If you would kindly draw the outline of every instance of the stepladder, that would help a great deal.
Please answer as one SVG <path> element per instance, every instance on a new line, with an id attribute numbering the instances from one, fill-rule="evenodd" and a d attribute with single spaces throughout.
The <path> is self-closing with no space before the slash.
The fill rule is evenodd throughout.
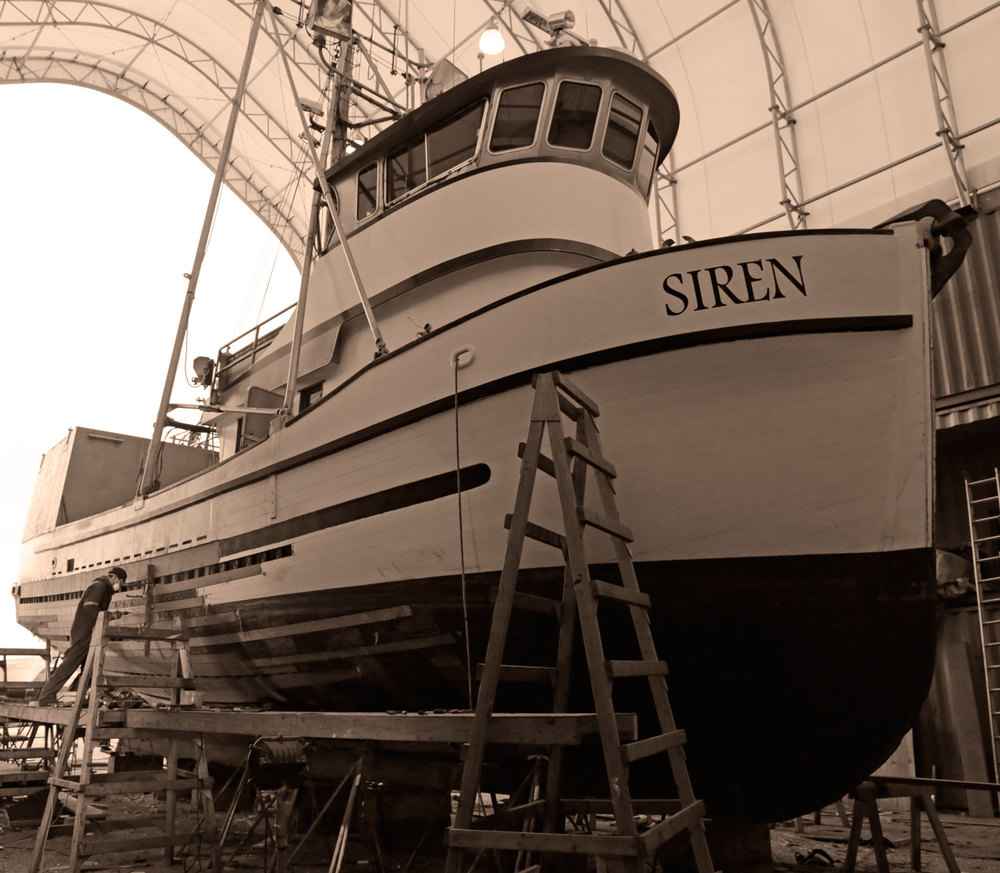
<path id="1" fill-rule="evenodd" d="M 491 855 L 506 854 L 505 871 L 577 869 L 582 855 L 604 870 L 636 873 L 650 869 L 661 846 L 686 835 L 698 873 L 711 873 L 713 868 L 704 828 L 705 805 L 695 795 L 685 760 L 686 735 L 675 722 L 667 690 L 667 664 L 658 657 L 650 625 L 650 597 L 640 589 L 630 551 L 633 534 L 618 515 L 615 492 L 616 467 L 603 455 L 596 420 L 600 412 L 595 402 L 559 372 L 535 374 L 531 418 L 526 441 L 519 446 L 520 473 L 513 511 L 504 521 L 509 533 L 500 577 L 453 825 L 448 831 L 447 873 L 464 873 L 482 866 Z M 551 713 L 567 713 L 572 688 L 580 688 L 580 672 L 585 672 L 599 736 L 598 781 L 604 788 L 580 796 L 567 790 L 567 743 L 554 743 L 532 757 L 524 796 L 494 802 L 492 810 L 476 815 L 482 792 L 488 733 L 500 683 L 545 676 L 551 684 Z M 505 651 L 517 610 L 548 611 L 554 619 L 555 664 L 505 664 Z M 541 542 L 559 551 L 563 573 L 561 597 L 544 605 L 542 596 L 519 589 L 525 540 Z M 661 766 L 667 782 L 675 785 L 677 797 L 633 798 L 632 766 Z M 646 731 L 624 732 L 614 697 L 623 686 L 629 686 L 628 701 L 644 700 L 644 712 L 637 722 Z M 549 526 L 529 520 L 533 496 L 548 483 Z M 614 570 L 594 579 L 587 554 L 594 549 L 614 555 Z"/>
<path id="2" fill-rule="evenodd" d="M 62 805 L 73 812 L 73 826 L 67 866 L 68 873 L 78 873 L 86 860 L 95 856 L 163 848 L 166 863 L 173 864 L 176 848 L 190 845 L 207 846 L 213 873 L 222 873 L 221 851 L 218 845 L 212 785 L 204 745 L 199 738 L 194 739 L 196 772 L 182 771 L 178 765 L 178 741 L 175 735 L 160 736 L 150 731 L 147 737 L 164 741 L 167 751 L 162 769 L 119 772 L 100 772 L 94 752 L 110 739 L 129 733 L 121 724 L 102 718 L 107 711 L 105 695 L 112 678 L 104 672 L 108 644 L 116 640 L 131 639 L 154 640 L 169 646 L 172 651 L 169 674 L 130 678 L 130 686 L 166 689 L 170 705 L 180 706 L 183 694 L 195 688 L 186 629 L 178 619 L 173 627 L 160 630 L 144 627 L 110 627 L 106 612 L 99 614 L 78 683 L 78 688 L 61 738 L 49 782 L 48 797 L 36 838 L 30 873 L 48 870 L 45 861 L 46 846 L 57 809 Z M 164 792 L 165 800 L 163 813 L 156 825 L 160 833 L 126 837 L 93 837 L 88 832 L 88 816 L 99 799 L 123 795 L 152 794 Z M 177 796 L 188 792 L 201 811 L 195 832 L 182 832 L 177 825 Z M 79 738 L 82 742 L 75 769 L 70 763 Z"/>
<path id="3" fill-rule="evenodd" d="M 977 606 L 989 723 L 990 741 L 994 779 L 1000 781 L 1000 472 L 995 467 L 991 475 L 977 480 L 965 480 Z"/>

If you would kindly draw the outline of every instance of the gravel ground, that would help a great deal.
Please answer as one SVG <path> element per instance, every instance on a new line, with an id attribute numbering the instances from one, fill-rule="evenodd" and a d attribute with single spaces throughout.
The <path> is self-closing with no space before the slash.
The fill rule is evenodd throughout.
<path id="1" fill-rule="evenodd" d="M 848 832 L 832 809 L 826 810 L 819 825 L 806 818 L 799 833 L 793 821 L 774 826 L 770 831 L 774 873 L 821 873 L 825 869 L 841 870 L 846 852 Z M 940 817 L 962 873 L 1000 873 L 1000 819 L 975 819 L 945 811 Z M 120 873 L 200 873 L 211 869 L 207 854 L 187 858 L 171 868 L 163 865 L 161 849 L 113 857 L 99 856 L 100 865 L 89 861 L 83 869 L 111 870 Z M 114 821 L 162 813 L 163 802 L 146 794 L 111 798 L 101 804 L 106 810 L 105 821 L 95 821 L 92 831 L 113 833 L 115 837 L 157 833 L 151 830 L 126 831 Z M 37 830 L 31 826 L 19 828 L 7 825 L 0 834 L 0 873 L 28 873 Z M 264 849 L 259 830 L 247 842 L 248 849 L 230 861 L 232 852 L 253 821 L 249 813 L 237 815 L 225 855 L 227 872 L 264 870 Z M 882 815 L 883 831 L 891 846 L 888 857 L 891 873 L 910 871 L 909 814 L 885 811 Z M 66 868 L 70 842 L 69 827 L 63 827 L 47 843 L 43 873 L 58 873 Z M 291 869 L 297 873 L 329 870 L 329 856 L 324 840 L 309 843 L 296 858 Z M 947 873 L 946 865 L 931 829 L 923 819 L 921 852 L 923 873 Z M 874 873 L 877 869 L 866 824 L 856 866 L 858 873 Z M 379 869 L 374 858 L 357 863 L 362 846 L 349 848 L 344 873 Z M 178 805 L 178 830 L 190 830 L 198 819 L 185 801 Z M 422 855 L 415 857 L 408 868 L 413 873 L 424 873 L 442 865 Z M 386 871 L 404 870 L 409 857 L 383 857 Z"/>
<path id="2" fill-rule="evenodd" d="M 803 871 L 818 873 L 831 867 L 842 869 L 846 853 L 849 828 L 842 826 L 834 808 L 824 811 L 820 825 L 814 825 L 811 819 L 803 819 L 802 833 L 797 832 L 794 822 L 775 826 L 771 832 L 771 848 L 776 871 Z M 947 837 L 962 873 L 1000 873 L 1000 819 L 974 819 L 962 814 L 945 811 L 939 814 Z M 882 812 L 880 817 L 884 835 L 891 846 L 886 853 L 891 873 L 911 870 L 909 812 Z M 926 818 L 922 815 L 921 838 L 921 867 L 924 873 L 948 873 L 941 850 Z M 860 873 L 877 871 L 874 853 L 869 844 L 870 833 L 865 823 L 855 868 Z M 829 863 L 821 853 L 828 855 L 833 863 Z"/>

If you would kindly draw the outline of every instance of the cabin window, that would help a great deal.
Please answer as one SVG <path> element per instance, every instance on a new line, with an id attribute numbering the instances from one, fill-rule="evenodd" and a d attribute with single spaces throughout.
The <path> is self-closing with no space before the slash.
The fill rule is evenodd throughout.
<path id="1" fill-rule="evenodd" d="M 304 411 L 319 401 L 322 397 L 323 383 L 322 382 L 309 386 L 299 391 L 299 413 Z"/>
<path id="2" fill-rule="evenodd" d="M 619 94 L 615 94 L 611 102 L 609 116 L 602 149 L 603 156 L 614 163 L 626 169 L 631 169 L 633 163 L 641 129 L 642 109 Z"/>
<path id="3" fill-rule="evenodd" d="M 534 141 L 544 89 L 542 82 L 507 89 L 502 92 L 499 100 L 490 143 L 490 151 L 499 152 L 530 146 Z"/>
<path id="4" fill-rule="evenodd" d="M 656 163 L 659 147 L 659 138 L 651 121 L 648 125 L 640 154 L 637 178 L 637 183 L 644 194 L 648 195 L 651 183 L 656 167 Z"/>
<path id="5" fill-rule="evenodd" d="M 428 133 L 426 139 L 429 177 L 433 178 L 473 157 L 476 151 L 479 130 L 486 103 L 480 102 Z"/>
<path id="6" fill-rule="evenodd" d="M 378 173 L 378 167 L 377 162 L 362 170 L 358 175 L 358 188 L 357 219 L 362 219 L 374 213 L 377 209 Z"/>
<path id="7" fill-rule="evenodd" d="M 581 83 L 565 81 L 561 84 L 558 93 L 548 136 L 548 144 L 561 147 L 586 150 L 591 145 L 602 93 L 600 87 Z"/>
<path id="8" fill-rule="evenodd" d="M 335 228 L 333 219 L 330 214 L 325 197 L 321 197 L 319 223 L 321 251 L 325 252 L 328 251 L 335 238 Z M 340 206 L 338 193 L 336 189 L 331 186 L 330 190 L 334 207 L 337 211 L 338 215 L 340 214 Z"/>
<path id="9" fill-rule="evenodd" d="M 422 139 L 402 150 L 390 155 L 387 160 L 387 200 L 391 201 L 424 183 L 427 178 L 424 143 Z"/>

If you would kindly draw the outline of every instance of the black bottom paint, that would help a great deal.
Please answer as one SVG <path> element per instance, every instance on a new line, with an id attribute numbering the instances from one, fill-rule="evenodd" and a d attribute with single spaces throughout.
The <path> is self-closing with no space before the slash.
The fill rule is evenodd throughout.
<path id="1" fill-rule="evenodd" d="M 928 689 L 933 668 L 935 631 L 932 551 L 912 550 L 858 555 L 793 556 L 647 563 L 637 565 L 640 583 L 653 600 L 652 624 L 660 656 L 668 662 L 670 698 L 678 726 L 688 732 L 687 756 L 696 794 L 705 800 L 711 817 L 745 821 L 780 821 L 833 802 L 880 765 L 911 726 Z M 278 608 L 283 622 L 408 604 L 414 613 L 407 619 L 284 640 L 298 652 L 316 655 L 299 669 L 318 674 L 313 685 L 279 688 L 286 709 L 361 710 L 464 708 L 467 704 L 461 585 L 458 578 L 439 578 L 259 601 L 241 605 L 242 628 L 274 625 Z M 505 663 L 553 664 L 555 645 L 555 620 L 536 613 L 517 613 L 512 625 Z M 496 574 L 467 577 L 473 661 L 482 661 L 487 639 Z M 547 686 L 507 682 L 498 693 L 495 711 L 547 710 L 552 704 Z M 607 791 L 596 747 L 569 755 L 568 791 Z M 672 786 L 666 755 L 633 764 L 633 788 L 642 796 L 671 796 Z M 615 604 L 600 607 L 607 658 L 633 658 L 631 629 Z M 640 712 L 640 734 L 654 734 L 645 679 L 616 682 L 616 709 Z M 365 653 L 337 658 L 337 651 L 398 641 L 426 639 L 445 632 L 454 634 L 455 643 L 374 657 Z M 519 588 L 558 597 L 562 568 L 522 571 Z M 578 651 L 572 710 L 591 711 L 585 667 Z M 265 643 L 213 648 L 214 653 L 267 658 Z M 594 578 L 612 578 L 611 568 L 594 567 Z M 357 667 L 357 678 L 343 678 L 347 666 Z M 324 684 L 323 670 L 340 674 Z"/>

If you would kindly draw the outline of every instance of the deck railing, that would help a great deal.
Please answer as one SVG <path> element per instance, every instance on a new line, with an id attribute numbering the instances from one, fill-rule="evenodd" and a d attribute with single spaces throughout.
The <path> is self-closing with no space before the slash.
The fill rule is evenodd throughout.
<path id="1" fill-rule="evenodd" d="M 285 322 L 275 325 L 277 320 L 291 311 L 297 305 L 293 303 L 238 336 L 220 348 L 218 356 L 217 374 L 220 379 L 235 366 L 242 363 L 252 367 L 262 349 L 268 347 L 283 327 Z M 245 340 L 244 344 L 234 348 Z"/>

